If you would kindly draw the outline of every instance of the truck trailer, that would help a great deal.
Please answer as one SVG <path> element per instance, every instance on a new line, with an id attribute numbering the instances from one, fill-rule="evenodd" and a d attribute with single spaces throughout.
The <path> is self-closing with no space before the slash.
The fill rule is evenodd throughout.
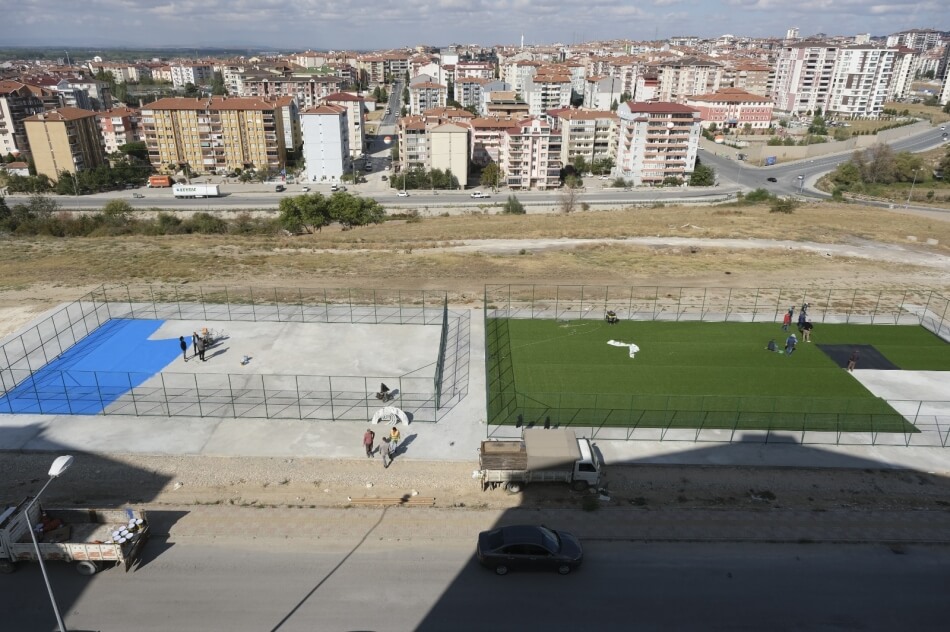
<path id="1" fill-rule="evenodd" d="M 153 175 L 148 178 L 147 187 L 152 188 L 157 188 L 172 187 L 173 183 L 171 176 L 165 175 Z"/>
<path id="2" fill-rule="evenodd" d="M 479 470 L 476 475 L 485 490 L 502 485 L 511 493 L 520 492 L 528 483 L 547 482 L 566 483 L 579 492 L 600 485 L 603 473 L 603 464 L 587 438 L 577 438 L 572 429 L 556 429 L 530 428 L 524 430 L 522 440 L 482 441 L 479 453 Z"/>
<path id="3" fill-rule="evenodd" d="M 219 197 L 220 193 L 218 185 L 200 184 L 175 184 L 173 188 L 173 195 L 177 198 L 194 198 Z"/>
<path id="4" fill-rule="evenodd" d="M 129 509 L 47 509 L 34 502 L 34 498 L 27 498 L 17 505 L 0 508 L 0 573 L 12 573 L 19 562 L 37 560 L 37 549 L 43 560 L 75 562 L 77 571 L 84 575 L 92 575 L 107 566 L 121 566 L 127 571 L 137 562 L 150 533 L 146 512 Z M 34 545 L 30 532 L 31 527 L 38 542 Z"/>

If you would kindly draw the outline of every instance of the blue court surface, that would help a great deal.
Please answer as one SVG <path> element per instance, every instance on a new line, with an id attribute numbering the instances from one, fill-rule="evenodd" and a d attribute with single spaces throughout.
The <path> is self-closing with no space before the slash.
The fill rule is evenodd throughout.
<path id="1" fill-rule="evenodd" d="M 148 340 L 164 324 L 165 320 L 115 319 L 110 320 L 0 398 L 0 413 L 32 413 L 89 415 L 101 413 L 111 403 L 157 374 L 181 354 L 178 338 Z"/>

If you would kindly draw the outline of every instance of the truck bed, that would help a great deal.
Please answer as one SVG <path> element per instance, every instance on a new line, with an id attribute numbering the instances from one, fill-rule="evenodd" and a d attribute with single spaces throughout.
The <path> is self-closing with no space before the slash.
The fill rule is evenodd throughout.
<path id="1" fill-rule="evenodd" d="M 479 460 L 481 470 L 526 470 L 528 461 L 524 441 L 482 441 Z"/>

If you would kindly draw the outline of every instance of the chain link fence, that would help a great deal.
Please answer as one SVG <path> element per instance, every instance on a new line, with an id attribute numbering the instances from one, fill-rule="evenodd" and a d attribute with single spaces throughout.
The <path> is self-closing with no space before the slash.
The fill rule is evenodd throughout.
<path id="1" fill-rule="evenodd" d="M 648 321 L 779 322 L 791 306 L 798 310 L 807 302 L 810 321 L 833 324 L 919 325 L 950 343 L 950 298 L 934 290 L 797 290 L 793 289 L 588 286 L 492 285 L 485 289 L 486 373 L 489 434 L 494 437 L 517 437 L 525 426 L 572 426 L 595 438 L 733 442 L 756 434 L 762 441 L 795 439 L 802 443 L 945 446 L 950 442 L 950 400 L 876 400 L 836 398 L 833 403 L 814 398 L 803 411 L 800 398 L 766 398 L 701 395 L 692 397 L 610 394 L 517 392 L 510 352 L 509 319 L 603 320 L 607 311 L 613 311 L 622 320 Z"/>

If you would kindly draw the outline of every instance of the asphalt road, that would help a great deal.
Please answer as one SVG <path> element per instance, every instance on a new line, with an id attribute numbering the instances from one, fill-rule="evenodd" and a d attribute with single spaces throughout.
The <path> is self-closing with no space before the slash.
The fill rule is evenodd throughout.
<path id="1" fill-rule="evenodd" d="M 950 548 L 913 546 L 901 549 L 867 545 L 784 545 L 587 543 L 584 566 L 572 575 L 513 573 L 501 578 L 478 566 L 472 558 L 473 542 L 457 540 L 428 542 L 405 539 L 406 534 L 390 533 L 336 542 L 304 540 L 191 538 L 172 542 L 152 541 L 146 549 L 146 564 L 131 574 L 112 569 L 84 578 L 65 565 L 50 563 L 50 581 L 69 630 L 200 631 L 311 631 L 372 630 L 376 631 L 593 630 L 913 630 L 917 632 L 945 630 L 950 611 Z M 13 575 L 0 575 L 0 591 L 4 596 L 3 629 L 10 632 L 44 632 L 56 626 L 38 566 L 24 565 Z"/>

